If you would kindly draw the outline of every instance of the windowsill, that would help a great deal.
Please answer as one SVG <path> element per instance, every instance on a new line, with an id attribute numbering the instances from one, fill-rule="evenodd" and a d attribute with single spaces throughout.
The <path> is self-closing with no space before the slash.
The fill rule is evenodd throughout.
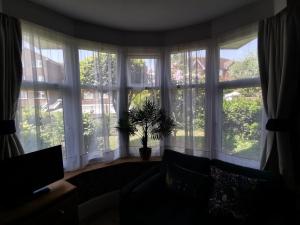
<path id="1" fill-rule="evenodd" d="M 64 177 L 65 180 L 69 179 L 80 174 L 85 172 L 94 170 L 98 169 L 112 166 L 117 165 L 124 163 L 132 162 L 136 163 L 140 163 L 156 161 L 161 161 L 161 157 L 157 157 L 157 156 L 155 157 L 150 157 L 152 158 L 148 161 L 144 161 L 140 158 L 138 157 L 134 157 L 122 158 L 109 162 L 98 162 L 86 165 L 85 167 L 74 171 L 71 171 L 65 172 Z"/>

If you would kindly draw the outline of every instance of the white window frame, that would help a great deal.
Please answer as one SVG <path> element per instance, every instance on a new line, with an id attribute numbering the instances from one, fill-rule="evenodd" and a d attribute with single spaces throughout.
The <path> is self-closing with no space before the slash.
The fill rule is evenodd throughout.
<path id="1" fill-rule="evenodd" d="M 232 163 L 243 166 L 256 169 L 260 168 L 260 162 L 255 160 L 248 159 L 240 157 L 233 156 L 226 154 L 222 151 L 222 118 L 223 98 L 222 96 L 223 90 L 230 89 L 245 88 L 256 87 L 260 87 L 260 80 L 259 76 L 254 78 L 239 79 L 228 81 L 219 81 L 220 59 L 220 50 L 222 49 L 220 41 L 219 43 L 216 43 L 216 51 L 217 49 L 215 60 L 216 60 L 215 69 L 216 67 L 215 78 L 215 82 L 216 86 L 215 93 L 216 98 L 215 99 L 215 112 L 216 110 L 215 119 L 216 123 L 215 134 L 216 139 L 214 144 L 215 146 L 213 154 L 213 158 L 215 158 Z M 265 120 L 264 116 L 264 112 L 262 112 L 262 119 L 261 121 L 263 125 Z M 264 135 L 264 130 L 262 125 L 261 131 L 262 135 L 261 140 Z M 263 111 L 264 110 L 262 106 Z"/>

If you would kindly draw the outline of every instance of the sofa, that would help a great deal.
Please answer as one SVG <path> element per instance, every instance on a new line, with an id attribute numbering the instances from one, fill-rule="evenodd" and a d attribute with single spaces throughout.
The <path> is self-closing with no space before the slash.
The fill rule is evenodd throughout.
<path id="1" fill-rule="evenodd" d="M 234 225 L 243 224 L 261 224 L 268 225 L 293 224 L 292 219 L 293 204 L 289 193 L 284 187 L 281 177 L 268 172 L 244 167 L 221 161 L 215 159 L 211 160 L 207 158 L 188 155 L 169 150 L 165 150 L 162 160 L 160 165 L 152 168 L 142 175 L 121 189 L 120 196 L 120 221 L 121 225 L 170 225 L 219 224 L 229 224 Z"/>

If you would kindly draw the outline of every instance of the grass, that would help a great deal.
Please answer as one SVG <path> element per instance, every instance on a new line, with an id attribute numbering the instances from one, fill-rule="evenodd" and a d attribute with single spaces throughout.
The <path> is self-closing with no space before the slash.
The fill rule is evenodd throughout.
<path id="1" fill-rule="evenodd" d="M 254 140 L 244 140 L 240 139 L 235 142 L 235 147 L 231 144 L 226 146 L 223 142 L 223 151 L 227 154 L 234 156 L 255 160 L 258 160 L 260 155 L 260 150 L 258 141 Z M 197 150 L 205 150 L 205 135 L 203 130 L 198 129 L 194 131 L 192 139 L 194 146 L 188 146 L 193 149 L 193 147 Z M 179 130 L 176 132 L 176 136 L 171 136 L 170 140 L 173 146 L 175 146 L 178 148 L 185 148 L 186 139 L 184 130 Z M 140 141 L 140 137 L 138 135 L 130 137 L 130 141 L 129 146 L 134 147 L 141 147 L 142 145 Z M 110 135 L 109 141 L 110 149 L 116 149 L 118 146 L 118 135 Z M 154 140 L 150 138 L 147 146 L 154 148 L 159 146 L 159 140 Z"/>

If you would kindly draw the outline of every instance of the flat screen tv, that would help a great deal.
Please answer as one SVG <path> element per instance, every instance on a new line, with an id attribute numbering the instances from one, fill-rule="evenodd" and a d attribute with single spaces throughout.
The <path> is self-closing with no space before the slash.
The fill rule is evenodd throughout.
<path id="1" fill-rule="evenodd" d="M 0 203 L 13 205 L 27 200 L 31 199 L 39 193 L 38 190 L 48 190 L 44 187 L 64 177 L 64 172 L 61 147 L 60 145 L 22 155 L 4 160 L 0 160 Z"/>

